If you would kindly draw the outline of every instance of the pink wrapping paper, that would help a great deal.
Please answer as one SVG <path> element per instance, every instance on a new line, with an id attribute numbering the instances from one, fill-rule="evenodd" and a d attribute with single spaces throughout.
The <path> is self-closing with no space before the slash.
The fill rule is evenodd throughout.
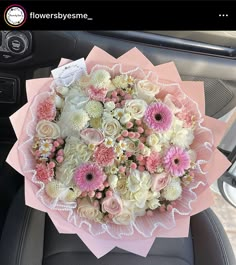
<path id="1" fill-rule="evenodd" d="M 28 178 L 25 178 L 25 200 L 27 205 L 34 208 L 48 213 L 52 221 L 60 233 L 76 233 L 96 256 L 99 258 L 111 251 L 114 247 L 118 247 L 136 254 L 143 256 L 147 255 L 156 237 L 184 237 L 188 236 L 189 228 L 190 215 L 184 216 L 180 216 L 176 213 L 176 226 L 169 231 L 159 227 L 151 238 L 141 240 L 139 235 L 134 235 L 133 240 L 124 238 L 121 240 L 116 240 L 108 236 L 100 238 L 94 237 L 87 232 L 77 227 L 63 219 L 58 212 L 50 210 L 41 203 L 36 197 L 34 190 L 36 189 L 35 184 L 31 182 Z M 183 91 L 198 103 L 200 111 L 204 115 L 205 111 L 204 86 L 202 82 L 185 82 L 181 80 L 177 70 L 173 62 L 157 66 L 153 66 L 149 60 L 138 50 L 135 48 L 129 51 L 117 59 L 116 59 L 101 49 L 94 47 L 86 59 L 88 73 L 95 64 L 107 65 L 111 66 L 117 63 L 125 64 L 128 69 L 133 66 L 139 66 L 148 71 L 154 71 L 164 80 L 170 80 L 173 82 L 179 83 Z M 211 129 L 214 136 L 214 150 L 210 166 L 204 167 L 208 172 L 208 183 L 209 185 L 216 179 L 230 166 L 229 162 L 216 148 L 224 134 L 226 127 L 224 123 L 209 117 L 205 117 L 203 125 Z M 43 86 L 45 91 L 53 79 L 51 78 L 42 78 L 42 79 L 27 80 L 27 93 L 28 103 L 11 116 L 10 119 L 16 133 L 18 140 L 22 132 L 23 122 L 21 123 L 19 117 L 25 116 L 31 103 L 35 96 L 40 92 Z M 198 196 L 197 200 L 191 204 L 193 215 L 209 207 L 213 203 L 211 193 L 208 187 L 200 185 L 195 191 Z M 19 172 L 22 174 L 21 166 L 19 160 L 18 146 L 18 142 L 16 142 L 7 158 L 7 162 Z M 71 61 L 63 58 L 60 63 L 60 66 Z"/>

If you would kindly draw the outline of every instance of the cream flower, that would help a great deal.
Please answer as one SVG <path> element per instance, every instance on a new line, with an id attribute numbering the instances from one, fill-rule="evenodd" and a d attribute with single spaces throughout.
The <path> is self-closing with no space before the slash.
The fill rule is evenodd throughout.
<path id="1" fill-rule="evenodd" d="M 132 117 L 131 116 L 129 113 L 125 113 L 121 118 L 120 120 L 121 124 L 125 124 L 130 121 Z"/>
<path id="2" fill-rule="evenodd" d="M 78 187 L 71 187 L 67 188 L 67 189 L 63 197 L 62 196 L 62 200 L 66 201 L 67 202 L 72 202 L 76 200 L 81 194 L 81 192 Z"/>
<path id="3" fill-rule="evenodd" d="M 135 205 L 136 207 L 141 208 L 141 209 L 145 207 L 148 195 L 148 190 L 144 190 L 140 189 L 138 192 L 134 193 Z"/>
<path id="4" fill-rule="evenodd" d="M 58 93 L 65 97 L 69 92 L 69 88 L 65 86 L 59 86 L 61 87 L 57 87 L 56 90 Z"/>
<path id="5" fill-rule="evenodd" d="M 46 120 L 42 120 L 40 121 L 39 121 L 36 127 L 36 131 L 39 138 L 46 139 L 55 139 L 59 137 L 60 135 L 60 129 L 58 125 L 52 122 Z"/>
<path id="6" fill-rule="evenodd" d="M 87 126 L 89 119 L 89 117 L 85 110 L 80 110 L 76 112 L 72 112 L 69 118 L 68 125 L 71 129 L 77 132 L 81 131 L 83 129 Z"/>
<path id="7" fill-rule="evenodd" d="M 91 78 L 90 83 L 92 85 L 97 88 L 105 88 L 109 86 L 110 80 L 111 77 L 109 72 L 105 70 L 97 70 L 93 72 L 90 77 Z"/>
<path id="8" fill-rule="evenodd" d="M 159 141 L 160 141 L 158 136 L 156 134 L 152 134 L 148 136 L 146 140 L 147 145 L 151 147 L 156 146 L 154 145 L 158 145 Z"/>
<path id="9" fill-rule="evenodd" d="M 155 198 L 153 198 L 153 199 L 147 202 L 148 209 L 149 207 L 151 210 L 155 210 L 156 209 L 160 206 L 161 206 L 159 199 Z"/>
<path id="10" fill-rule="evenodd" d="M 189 128 L 183 128 L 174 132 L 171 139 L 173 144 L 179 146 L 183 148 L 188 148 L 192 143 L 194 139 L 194 137 L 193 130 Z"/>
<path id="11" fill-rule="evenodd" d="M 137 143 L 136 145 L 135 142 L 129 139 L 125 139 L 124 141 L 126 145 L 125 149 L 127 150 L 125 151 L 132 152 L 136 152 L 138 149 Z"/>
<path id="12" fill-rule="evenodd" d="M 173 201 L 177 199 L 181 196 L 182 192 L 182 189 L 179 178 L 172 178 L 172 179 L 169 185 L 165 188 L 164 189 L 161 194 L 162 194 L 162 198 L 163 196 L 166 200 Z"/>
<path id="13" fill-rule="evenodd" d="M 113 222 L 119 225 L 128 225 L 132 223 L 134 221 L 135 217 L 133 213 L 133 211 L 128 208 L 123 208 L 121 212 L 119 214 L 114 216 L 112 220 L 113 220 Z"/>
<path id="14" fill-rule="evenodd" d="M 148 190 L 151 186 L 151 176 L 147 171 L 141 172 L 138 170 L 131 170 L 130 174 L 127 180 L 127 186 L 130 192 L 135 193 L 140 190 L 141 190 L 143 193 L 146 188 Z"/>
<path id="15" fill-rule="evenodd" d="M 60 96 L 56 95 L 55 98 L 55 102 L 56 108 L 61 109 L 63 108 L 64 104 L 64 98 L 63 100 Z"/>
<path id="16" fill-rule="evenodd" d="M 54 199 L 59 198 L 61 193 L 65 190 L 65 186 L 60 182 L 56 180 L 53 180 L 51 181 L 45 185 L 45 191 L 48 196 Z"/>
<path id="17" fill-rule="evenodd" d="M 103 216 L 104 215 L 100 212 L 99 207 L 95 207 L 91 204 L 87 198 L 83 198 L 78 204 L 77 213 L 78 211 L 79 216 L 96 222 L 100 222 Z"/>
<path id="18" fill-rule="evenodd" d="M 109 111 L 113 111 L 111 110 L 115 109 L 115 103 L 112 101 L 108 102 L 107 101 L 104 105 L 105 109 Z"/>
<path id="19" fill-rule="evenodd" d="M 147 104 L 144 100 L 140 99 L 135 99 L 131 100 L 127 100 L 125 104 L 125 111 L 130 114 L 132 118 L 137 120 L 141 119 L 144 115 L 145 112 L 148 105 Z"/>
<path id="20" fill-rule="evenodd" d="M 119 120 L 122 118 L 124 114 L 124 110 L 120 108 L 116 108 L 114 111 L 114 117 Z"/>
<path id="21" fill-rule="evenodd" d="M 116 190 L 117 192 L 123 195 L 126 193 L 127 193 L 128 189 L 126 184 L 127 182 L 126 176 L 125 178 L 120 178 L 117 183 Z"/>
<path id="22" fill-rule="evenodd" d="M 150 103 L 155 99 L 155 95 L 159 93 L 160 87 L 157 85 L 153 83 L 148 80 L 141 80 L 137 82 L 135 86 L 136 93 L 138 97 L 139 98 L 144 100 L 148 103 Z"/>
<path id="23" fill-rule="evenodd" d="M 114 189 L 117 187 L 118 179 L 117 175 L 110 175 L 108 178 L 108 182 L 111 188 Z"/>
<path id="24" fill-rule="evenodd" d="M 150 156 L 151 152 L 151 149 L 146 146 L 145 146 L 143 150 L 142 149 L 141 154 L 145 157 L 146 157 Z"/>
<path id="25" fill-rule="evenodd" d="M 120 132 L 121 128 L 121 125 L 120 124 L 116 119 L 112 118 L 106 118 L 108 119 L 104 118 L 102 124 L 102 128 L 103 132 L 106 136 L 114 138 L 117 137 Z"/>
<path id="26" fill-rule="evenodd" d="M 90 117 L 94 118 L 98 118 L 102 116 L 103 110 L 103 105 L 98 101 L 92 100 L 90 101 L 86 104 L 85 109 L 89 116 Z"/>

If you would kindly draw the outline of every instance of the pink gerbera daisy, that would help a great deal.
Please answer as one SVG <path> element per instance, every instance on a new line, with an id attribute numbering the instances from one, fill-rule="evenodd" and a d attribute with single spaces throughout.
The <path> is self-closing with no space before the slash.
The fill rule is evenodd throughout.
<path id="1" fill-rule="evenodd" d="M 55 118 L 56 114 L 56 108 L 53 99 L 50 97 L 48 97 L 48 98 L 38 104 L 37 111 L 37 118 L 40 120 L 47 120 L 51 121 Z"/>
<path id="2" fill-rule="evenodd" d="M 174 176 L 181 176 L 186 172 L 184 171 L 190 167 L 190 159 L 188 154 L 185 150 L 180 147 L 174 146 L 173 146 L 169 148 L 163 159 L 163 164 L 166 171 L 170 173 Z"/>
<path id="3" fill-rule="evenodd" d="M 114 163 L 115 153 L 113 147 L 107 147 L 103 144 L 99 145 L 94 153 L 94 157 L 97 164 L 103 167 L 104 166 L 108 166 Z"/>
<path id="4" fill-rule="evenodd" d="M 154 103 L 147 107 L 146 112 L 145 110 L 144 120 L 147 125 L 151 128 L 157 132 L 162 132 L 167 130 L 170 128 L 172 121 L 172 115 L 171 111 L 165 104 L 158 102 L 156 103 Z"/>
<path id="5" fill-rule="evenodd" d="M 105 176 L 102 170 L 97 164 L 87 162 L 89 163 L 85 163 L 79 166 L 74 175 L 74 179 L 75 183 L 79 188 L 82 192 L 85 191 L 87 192 L 96 190 L 97 189 L 102 185 L 105 179 Z"/>
<path id="6" fill-rule="evenodd" d="M 161 160 L 160 155 L 156 152 L 152 152 L 149 157 L 147 157 L 146 163 L 146 167 L 149 172 L 152 173 L 156 172 L 157 168 L 161 165 Z"/>

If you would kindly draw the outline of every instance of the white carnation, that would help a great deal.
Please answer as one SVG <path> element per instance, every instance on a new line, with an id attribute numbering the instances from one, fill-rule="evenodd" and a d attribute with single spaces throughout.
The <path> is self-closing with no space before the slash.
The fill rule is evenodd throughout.
<path id="1" fill-rule="evenodd" d="M 115 103 L 112 101 L 108 102 L 107 101 L 104 105 L 105 109 L 109 111 L 113 111 L 111 110 L 115 109 Z"/>
<path id="2" fill-rule="evenodd" d="M 177 199 L 181 196 L 182 192 L 182 189 L 179 178 L 173 178 L 170 183 L 167 187 L 163 189 L 162 194 L 162 198 L 163 196 L 166 200 L 173 201 Z"/>

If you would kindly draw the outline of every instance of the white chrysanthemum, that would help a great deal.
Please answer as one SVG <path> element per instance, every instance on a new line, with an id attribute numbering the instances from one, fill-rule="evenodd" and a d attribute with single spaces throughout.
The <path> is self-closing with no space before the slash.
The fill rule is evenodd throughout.
<path id="1" fill-rule="evenodd" d="M 102 116 L 103 110 L 103 105 L 98 101 L 93 100 L 91 101 L 90 101 L 86 104 L 85 109 L 90 117 L 94 118 L 98 118 Z"/>
<path id="2" fill-rule="evenodd" d="M 87 124 L 89 120 L 89 117 L 85 110 L 80 110 L 77 112 L 71 113 L 70 119 L 69 121 L 69 125 L 73 130 L 78 131 L 79 131 L 86 127 Z"/>
<path id="3" fill-rule="evenodd" d="M 94 72 L 93 72 L 91 76 L 90 83 L 92 85 L 96 87 L 97 88 L 104 88 L 108 86 L 110 82 L 110 77 L 111 77 L 109 72 L 105 70 L 98 70 Z"/>
<path id="4" fill-rule="evenodd" d="M 63 195 L 63 197 L 61 199 L 64 201 L 68 202 L 72 202 L 74 201 L 80 196 L 81 192 L 77 187 L 72 187 L 74 188 L 67 188 L 67 189 Z"/>
<path id="5" fill-rule="evenodd" d="M 173 178 L 170 183 L 162 192 L 162 198 L 163 196 L 166 200 L 173 201 L 177 199 L 181 196 L 182 192 L 182 189 L 179 178 Z"/>
<path id="6" fill-rule="evenodd" d="M 46 192 L 48 196 L 54 199 L 59 198 L 60 194 L 64 191 L 65 188 L 63 184 L 56 180 L 52 180 L 52 181 L 46 184 L 45 189 Z"/>

